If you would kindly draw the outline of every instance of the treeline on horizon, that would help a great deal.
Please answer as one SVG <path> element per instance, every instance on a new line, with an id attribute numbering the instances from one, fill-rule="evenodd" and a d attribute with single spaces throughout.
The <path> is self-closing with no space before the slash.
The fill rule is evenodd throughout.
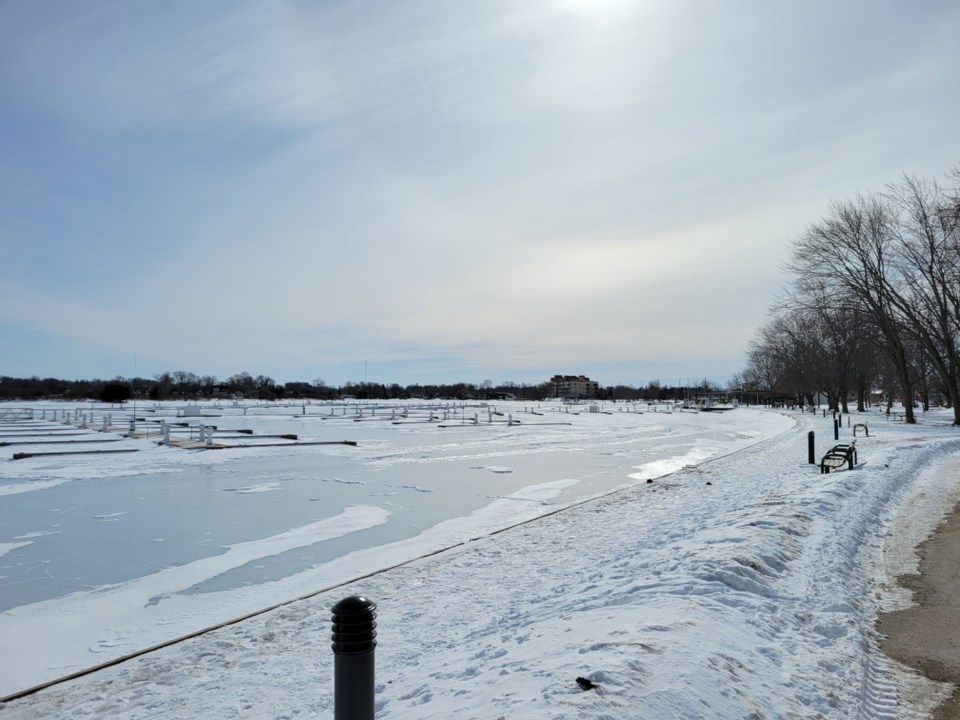
<path id="1" fill-rule="evenodd" d="M 786 267 L 792 279 L 770 309 L 768 321 L 758 329 L 749 347 L 747 366 L 732 382 L 744 391 L 791 396 L 798 402 L 812 402 L 818 393 L 826 394 L 830 408 L 848 413 L 850 401 L 856 401 L 856 410 L 863 411 L 872 391 L 881 390 L 889 406 L 895 397 L 902 399 L 907 423 L 916 422 L 915 403 L 927 411 L 932 403 L 954 408 L 954 424 L 960 425 L 960 168 L 959 164 L 940 182 L 908 175 L 882 190 L 830 205 L 825 215 L 790 243 L 791 255 Z"/>
<path id="2" fill-rule="evenodd" d="M 496 385 L 487 380 L 481 383 L 423 384 L 401 385 L 397 383 L 348 382 L 341 386 L 329 385 L 319 378 L 311 382 L 298 381 L 279 383 L 264 375 L 253 376 L 244 371 L 221 381 L 210 375 L 200 376 L 188 371 L 161 372 L 152 379 L 117 377 L 111 380 L 64 380 L 53 378 L 17 378 L 0 376 L 0 400 L 97 400 L 114 403 L 130 400 L 174 400 L 225 399 L 239 398 L 265 400 L 337 400 L 348 396 L 360 399 L 402 399 L 499 400 L 515 398 L 519 400 L 542 401 L 553 397 L 552 383 L 529 384 L 506 382 Z M 599 398 L 613 400 L 678 400 L 699 394 L 718 393 L 720 387 L 705 379 L 687 387 L 662 385 L 657 379 L 639 387 L 621 384 L 601 388 Z"/>

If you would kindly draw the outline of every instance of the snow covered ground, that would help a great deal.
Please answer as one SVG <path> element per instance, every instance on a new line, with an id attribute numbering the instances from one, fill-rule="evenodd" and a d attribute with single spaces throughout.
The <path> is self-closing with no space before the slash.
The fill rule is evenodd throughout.
<path id="1" fill-rule="evenodd" d="M 406 440 L 376 438 L 377 453 L 350 461 L 366 469 L 362 482 L 323 485 L 364 489 L 368 500 L 328 510 L 324 520 L 225 544 L 219 553 L 101 587 L 10 608 L 0 614 L 1 674 L 7 693 L 126 651 L 256 606 L 262 607 L 379 567 L 397 567 L 10 703 L 0 709 L 4 717 L 261 718 L 332 716 L 330 606 L 349 594 L 364 594 L 378 603 L 377 704 L 379 718 L 640 718 L 751 717 L 920 718 L 942 691 L 898 668 L 877 651 L 874 624 L 877 613 L 909 602 L 893 579 L 915 565 L 911 550 L 960 496 L 956 481 L 960 436 L 946 415 L 929 414 L 914 428 L 871 415 L 869 438 L 858 438 L 860 466 L 822 476 L 806 462 L 807 430 L 817 431 L 819 456 L 832 442 L 831 419 L 742 408 L 728 413 L 632 414 L 612 411 L 564 418 L 573 425 L 474 429 L 453 440 L 436 426 L 396 426 Z M 397 515 L 427 524 L 390 541 L 379 535 L 338 557 L 274 579 L 190 594 L 189 587 L 316 538 L 313 546 L 355 528 L 387 528 Z M 399 484 L 398 468 L 415 468 L 433 479 L 409 497 L 439 495 L 445 478 L 468 477 L 454 494 L 479 497 L 470 507 L 440 499 L 444 512 L 408 507 L 403 494 L 372 498 L 371 478 L 382 472 L 383 484 Z M 7 498 L 51 492 L 75 484 L 68 466 L 50 466 L 45 489 L 21 493 L 17 464 L 33 460 L 0 463 Z M 0 538 L 7 559 L 49 536 L 33 525 Z M 294 453 L 285 448 L 235 451 L 247 453 Z M 582 691 L 575 678 L 587 677 L 598 687 Z M 268 498 L 281 492 L 248 492 L 247 498 Z M 451 550 L 405 562 L 448 544 Z M 264 477 L 246 487 L 284 482 Z M 515 486 L 483 487 L 507 479 Z"/>

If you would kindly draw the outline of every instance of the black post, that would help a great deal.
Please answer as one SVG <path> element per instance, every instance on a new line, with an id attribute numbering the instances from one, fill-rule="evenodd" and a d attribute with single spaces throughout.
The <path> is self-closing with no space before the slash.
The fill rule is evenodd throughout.
<path id="1" fill-rule="evenodd" d="M 334 664 L 334 720 L 373 720 L 375 709 L 374 661 L 376 641 L 376 604 L 363 596 L 350 596 L 337 603 L 332 609 L 332 617 Z"/>
<path id="2" fill-rule="evenodd" d="M 814 431 L 808 431 L 808 460 L 809 464 L 816 464 L 815 459 L 815 447 L 814 443 L 815 435 Z"/>
<path id="3" fill-rule="evenodd" d="M 837 440 L 839 439 L 839 421 L 835 419 L 834 420 L 834 439 Z"/>

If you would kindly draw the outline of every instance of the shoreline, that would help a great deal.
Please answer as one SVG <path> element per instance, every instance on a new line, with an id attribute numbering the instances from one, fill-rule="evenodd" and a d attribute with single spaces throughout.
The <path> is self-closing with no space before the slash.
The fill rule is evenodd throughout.
<path id="1" fill-rule="evenodd" d="M 897 579 L 899 585 L 912 593 L 913 603 L 910 607 L 880 614 L 876 628 L 882 636 L 879 647 L 891 658 L 917 671 L 930 680 L 952 684 L 954 688 L 950 696 L 932 711 L 932 720 L 960 720 L 960 502 L 957 502 L 925 540 L 918 545 L 915 551 L 920 560 L 917 572 L 900 575 Z"/>

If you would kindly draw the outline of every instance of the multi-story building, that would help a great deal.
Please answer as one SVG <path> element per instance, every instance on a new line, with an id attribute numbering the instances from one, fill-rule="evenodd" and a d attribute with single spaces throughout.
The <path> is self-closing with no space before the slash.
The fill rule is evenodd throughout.
<path id="1" fill-rule="evenodd" d="M 599 383 L 591 380 L 587 377 L 583 375 L 558 375 L 552 377 L 550 381 L 553 396 L 558 397 L 574 399 L 590 399 L 598 397 L 599 391 Z"/>

